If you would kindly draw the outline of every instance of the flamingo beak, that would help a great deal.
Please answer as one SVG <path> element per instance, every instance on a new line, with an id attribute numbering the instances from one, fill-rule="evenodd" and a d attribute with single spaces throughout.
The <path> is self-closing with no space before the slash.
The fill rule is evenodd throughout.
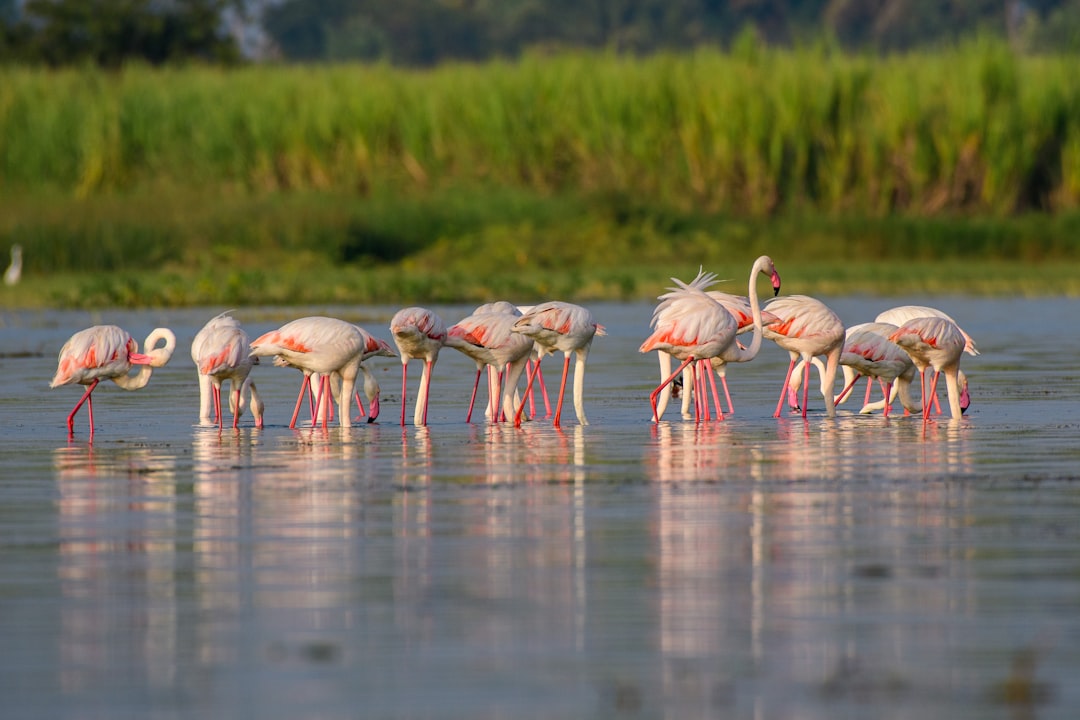
<path id="1" fill-rule="evenodd" d="M 967 411 L 971 403 L 970 396 L 968 390 L 967 383 L 965 382 L 960 393 L 959 402 L 962 414 Z"/>
<path id="2" fill-rule="evenodd" d="M 781 287 L 781 279 L 777 271 L 774 269 L 771 275 L 771 280 L 774 291 L 774 297 L 778 295 Z"/>
<path id="3" fill-rule="evenodd" d="M 374 423 L 379 414 L 380 410 L 379 394 L 375 394 L 373 398 L 370 401 L 368 411 L 369 409 L 367 423 Z"/>

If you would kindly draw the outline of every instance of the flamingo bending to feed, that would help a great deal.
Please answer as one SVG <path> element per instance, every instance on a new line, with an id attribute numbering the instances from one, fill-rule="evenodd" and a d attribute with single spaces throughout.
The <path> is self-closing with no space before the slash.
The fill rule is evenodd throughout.
<path id="1" fill-rule="evenodd" d="M 215 422 L 220 430 L 222 426 L 221 389 L 225 381 L 230 381 L 230 393 L 229 406 L 233 413 L 233 428 L 238 427 L 238 420 L 245 407 L 244 391 L 250 394 L 250 407 L 257 427 L 262 427 L 264 405 L 250 376 L 251 370 L 258 360 L 250 356 L 250 345 L 248 336 L 238 321 L 226 312 L 213 318 L 196 334 L 191 347 L 191 356 L 197 367 L 200 387 L 200 422 L 209 422 L 211 405 L 215 414 Z"/>
<path id="2" fill-rule="evenodd" d="M 414 414 L 414 426 L 426 426 L 431 373 L 447 335 L 445 325 L 440 317 L 434 312 L 428 309 L 419 307 L 408 307 L 397 312 L 391 320 L 390 329 L 399 352 L 402 365 L 402 396 L 401 425 L 405 426 L 405 405 L 407 389 L 407 366 L 410 359 L 421 359 L 424 363 Z"/>
<path id="3" fill-rule="evenodd" d="M 866 376 L 871 382 L 876 378 L 883 391 L 883 400 L 872 404 L 865 402 L 859 413 L 867 414 L 881 407 L 888 417 L 894 397 L 899 396 L 906 413 L 915 411 L 915 407 L 910 394 L 910 389 L 915 373 L 915 366 L 906 351 L 888 338 L 897 328 L 894 324 L 881 322 L 865 323 L 848 328 L 840 360 L 845 376 L 844 388 L 836 400 L 837 404 L 845 402 L 851 390 L 860 377 Z"/>
<path id="4" fill-rule="evenodd" d="M 951 415 L 953 419 L 959 419 L 969 404 L 966 379 L 959 370 L 959 359 L 965 350 L 966 342 L 964 335 L 953 321 L 939 317 L 917 317 L 906 322 L 890 335 L 889 339 L 907 352 L 922 376 L 928 367 L 933 367 L 934 373 L 928 396 L 924 390 L 922 406 L 924 420 L 929 417 L 940 374 L 944 371 Z"/>
<path id="5" fill-rule="evenodd" d="M 790 362 L 774 416 L 778 418 L 796 363 L 801 359 L 804 363 L 802 417 L 806 418 L 809 387 L 809 376 L 811 360 L 817 356 L 826 356 L 825 369 L 821 377 L 827 417 L 835 417 L 835 406 L 832 388 L 834 383 L 845 336 L 845 329 L 838 316 L 822 302 L 803 294 L 776 298 L 768 303 L 767 307 L 778 319 L 764 325 L 764 335 L 789 352 Z"/>
<path id="6" fill-rule="evenodd" d="M 320 388 L 317 394 L 314 424 L 320 418 L 325 429 L 327 422 L 329 398 L 333 397 L 331 378 L 335 373 L 341 377 L 342 384 L 339 399 L 339 423 L 341 427 L 351 427 L 351 417 L 345 404 L 351 399 L 365 344 L 362 334 L 356 326 L 339 319 L 321 316 L 311 316 L 292 321 L 275 330 L 270 331 L 251 342 L 251 355 L 255 357 L 276 356 L 275 364 L 295 367 L 305 373 L 305 379 L 289 427 L 294 428 L 305 390 L 310 386 L 310 375 L 318 375 Z"/>
<path id="7" fill-rule="evenodd" d="M 661 302 L 654 311 L 652 322 L 654 331 L 638 350 L 643 352 L 659 349 L 662 373 L 661 384 L 650 395 L 654 421 L 658 422 L 667 398 L 658 403 L 658 395 L 665 392 L 677 375 L 688 367 L 693 368 L 692 361 L 707 359 L 724 381 L 723 370 L 728 362 L 747 362 L 757 356 L 762 340 L 763 314 L 758 300 L 756 281 L 759 273 L 769 276 L 775 293 L 779 292 L 781 280 L 772 260 L 767 256 L 760 256 L 751 268 L 748 285 L 749 324 L 754 334 L 749 346 L 744 348 L 734 339 L 742 324 L 742 306 L 735 296 L 705 291 L 714 281 L 715 275 L 701 271 L 691 284 L 672 278 L 680 286 L 659 297 Z M 710 373 L 717 418 L 723 418 L 713 379 Z M 682 365 L 673 373 L 668 374 L 671 356 L 683 360 Z M 698 389 L 697 397 L 703 397 L 704 384 L 696 381 L 692 384 Z M 723 382 L 730 409 L 731 403 L 725 382 Z M 703 408 L 707 414 L 707 402 Z"/>
<path id="8" fill-rule="evenodd" d="M 69 438 L 73 436 L 74 417 L 84 402 L 88 405 L 91 440 L 94 432 L 92 393 L 102 379 L 111 380 L 125 390 L 135 390 L 146 386 L 154 369 L 166 365 L 175 350 L 176 340 L 174 333 L 166 328 L 156 328 L 149 334 L 144 344 L 145 353 L 138 353 L 138 343 L 125 330 L 113 325 L 98 325 L 76 332 L 59 351 L 57 370 L 50 384 L 51 388 L 74 383 L 88 387 L 67 418 Z M 140 366 L 137 375 L 128 375 L 135 365 Z M 156 347 L 161 339 L 165 343 L 163 347 Z"/>
<path id="9" fill-rule="evenodd" d="M 538 356 L 526 382 L 525 398 L 530 394 L 532 384 L 544 356 L 558 351 L 564 352 L 564 366 L 553 423 L 555 427 L 560 427 L 561 414 L 571 354 L 576 356 L 573 390 L 575 411 L 580 425 L 589 425 L 584 411 L 583 396 L 585 363 L 594 337 L 606 335 L 604 327 L 596 322 L 591 312 L 582 306 L 558 301 L 549 301 L 533 307 L 514 323 L 511 330 L 531 338 Z M 526 402 L 521 402 L 515 413 L 515 426 L 520 426 L 522 413 Z"/>
<path id="10" fill-rule="evenodd" d="M 499 421 L 500 411 L 506 417 L 512 417 L 515 411 L 513 394 L 510 390 L 516 386 L 533 349 L 534 343 L 529 337 L 512 331 L 513 324 L 521 317 L 511 305 L 513 312 L 502 310 L 474 313 L 449 328 L 447 334 L 446 345 L 455 348 L 476 362 L 477 372 L 466 421 L 470 423 L 480 378 L 485 367 L 489 368 L 489 406 L 487 414 L 494 423 Z"/>

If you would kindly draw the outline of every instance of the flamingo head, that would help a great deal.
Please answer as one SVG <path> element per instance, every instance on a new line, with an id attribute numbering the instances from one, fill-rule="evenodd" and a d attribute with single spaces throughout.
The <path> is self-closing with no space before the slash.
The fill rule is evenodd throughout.
<path id="1" fill-rule="evenodd" d="M 959 401 L 962 414 L 966 412 L 971 404 L 971 400 L 968 388 L 968 384 L 966 376 L 961 370 L 958 374 L 958 382 L 960 389 L 960 394 Z"/>

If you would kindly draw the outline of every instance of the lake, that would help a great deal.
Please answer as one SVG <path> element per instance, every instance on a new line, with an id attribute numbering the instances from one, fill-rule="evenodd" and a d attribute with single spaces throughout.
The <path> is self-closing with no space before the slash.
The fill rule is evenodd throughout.
<path id="1" fill-rule="evenodd" d="M 973 406 L 962 420 L 860 416 L 853 400 L 829 420 L 812 398 L 809 416 L 772 418 L 788 354 L 766 340 L 756 361 L 728 367 L 736 413 L 719 422 L 684 422 L 671 407 L 662 423 L 651 423 L 648 394 L 658 381 L 657 359 L 636 352 L 648 332 L 649 304 L 588 304 L 609 335 L 595 339 L 586 376 L 587 427 L 579 426 L 569 404 L 561 431 L 540 418 L 516 428 L 464 422 L 475 366 L 461 354 L 445 348 L 434 371 L 428 428 L 411 426 L 419 364 L 410 366 L 409 425 L 400 428 L 400 363 L 391 357 L 369 360 L 383 388 L 380 422 L 339 429 L 287 428 L 301 375 L 263 363 L 253 371 L 267 406 L 266 428 L 257 431 L 247 415 L 238 430 L 200 427 L 191 338 L 219 309 L 88 312 L 0 311 L 2 459 L 0 465 L 0 706 L 3 717 L 55 719 L 186 718 L 1072 718 L 1080 704 L 1080 406 L 1077 400 L 1080 337 L 1060 331 L 1080 310 L 1074 299 L 888 298 L 823 298 L 849 326 L 899 303 L 931 304 L 949 312 L 976 340 L 982 353 L 960 363 L 969 377 Z M 106 382 L 95 393 L 96 434 L 88 444 L 85 408 L 69 442 L 64 422 L 82 387 L 48 388 L 59 348 L 72 333 L 96 323 L 118 323 L 140 340 L 159 324 L 176 331 L 179 350 L 142 391 L 126 392 Z M 306 314 L 329 314 L 356 322 L 386 340 L 393 307 L 245 308 L 234 312 L 252 337 Z M 560 357 L 543 363 L 549 390 L 557 389 Z M 471 309 L 437 307 L 448 326 Z"/>

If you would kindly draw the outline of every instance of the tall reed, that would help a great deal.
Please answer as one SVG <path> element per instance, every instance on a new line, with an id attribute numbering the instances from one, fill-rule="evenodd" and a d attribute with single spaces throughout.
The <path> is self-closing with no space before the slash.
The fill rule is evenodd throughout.
<path id="1" fill-rule="evenodd" d="M 991 41 L 973 41 L 953 49 L 879 58 L 843 55 L 808 49 L 724 53 L 708 50 L 640 58 L 600 54 L 531 55 L 522 59 L 415 71 L 378 65 L 157 69 L 133 66 L 114 74 L 91 70 L 0 69 L 0 191 L 58 190 L 85 198 L 165 182 L 180 186 L 219 186 L 247 193 L 329 189 L 366 194 L 378 189 L 421 194 L 433 188 L 511 186 L 538 193 L 611 193 L 645 197 L 680 208 L 762 216 L 790 209 L 878 215 L 954 211 L 1006 214 L 1024 210 L 1069 210 L 1080 206 L 1080 80 L 1074 57 L 1022 57 Z"/>

